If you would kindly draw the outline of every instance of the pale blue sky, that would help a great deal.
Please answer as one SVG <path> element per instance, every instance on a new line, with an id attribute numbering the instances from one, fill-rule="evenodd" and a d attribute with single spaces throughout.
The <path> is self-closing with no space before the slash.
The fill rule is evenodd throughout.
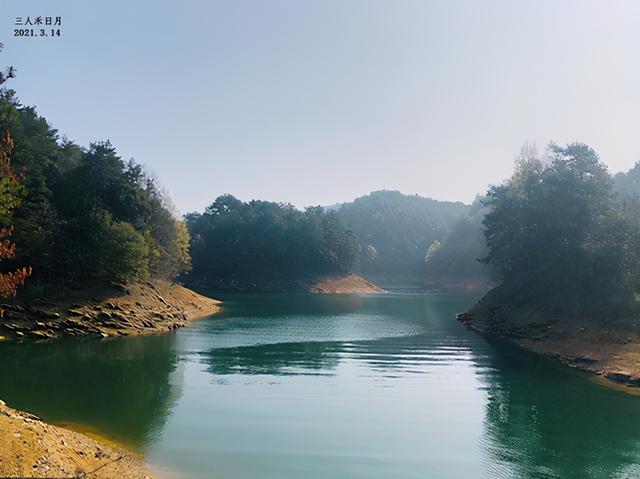
<path id="1" fill-rule="evenodd" d="M 640 91 L 640 1 L 414 1 L 336 0 L 122 1 L 2 0 L 0 42 L 6 43 L 0 64 L 14 64 L 19 75 L 11 84 L 25 104 L 34 105 L 66 136 L 84 145 L 93 140 L 110 139 L 124 157 L 133 157 L 156 174 L 182 212 L 201 209 L 218 195 L 229 192 L 245 200 L 253 198 L 292 202 L 298 206 L 342 202 L 376 189 L 387 188 L 443 199 L 468 201 L 510 173 L 514 157 L 524 140 L 565 142 L 579 140 L 594 146 L 613 172 L 630 168 L 640 157 L 637 144 Z M 16 16 L 63 16 L 62 38 L 12 38 Z"/>

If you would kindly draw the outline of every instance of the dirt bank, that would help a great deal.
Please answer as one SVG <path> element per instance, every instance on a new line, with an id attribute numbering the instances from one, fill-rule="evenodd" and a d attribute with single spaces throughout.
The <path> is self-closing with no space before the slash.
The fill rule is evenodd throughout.
<path id="1" fill-rule="evenodd" d="M 571 316 L 547 307 L 532 308 L 527 301 L 515 301 L 506 297 L 499 291 L 493 290 L 471 309 L 471 321 L 465 321 L 468 327 L 484 334 L 503 338 L 537 353 L 553 356 L 571 367 L 595 373 L 608 382 L 635 388 L 640 386 L 640 319 L 620 318 L 607 318 L 605 313 L 593 316 Z"/>
<path id="2" fill-rule="evenodd" d="M 349 294 L 358 293 L 362 294 L 383 292 L 385 291 L 360 276 L 354 274 L 350 274 L 346 276 L 324 278 L 305 284 L 304 289 L 312 293 L 337 294 Z"/>
<path id="3" fill-rule="evenodd" d="M 81 477 L 105 479 L 121 478 L 132 479 L 151 478 L 144 465 L 141 457 L 112 445 L 91 439 L 84 435 L 65 429 L 47 424 L 30 414 L 13 410 L 0 401 L 0 477 L 23 478 L 77 478 Z"/>
<path id="4" fill-rule="evenodd" d="M 337 293 L 358 293 L 363 294 L 384 292 L 384 290 L 367 280 L 355 274 L 350 274 L 341 276 L 332 276 L 310 277 L 306 279 L 288 279 L 284 278 L 276 279 L 232 280 L 211 280 L 206 283 L 198 282 L 188 285 L 197 291 L 231 292 L 235 293 L 244 292 L 276 292 L 280 293 L 295 292 L 305 292 L 332 294 Z"/>
<path id="5" fill-rule="evenodd" d="M 158 280 L 151 282 L 142 282 L 99 291 L 59 291 L 54 294 L 48 292 L 42 295 L 46 300 L 39 299 L 34 293 L 10 303 L 1 304 L 4 314 L 0 321 L 0 335 L 4 338 L 17 338 L 46 339 L 64 336 L 97 336 L 104 337 L 113 336 L 149 334 L 173 330 L 185 325 L 188 320 L 212 314 L 220 309 L 220 302 L 201 295 L 179 285 Z"/>

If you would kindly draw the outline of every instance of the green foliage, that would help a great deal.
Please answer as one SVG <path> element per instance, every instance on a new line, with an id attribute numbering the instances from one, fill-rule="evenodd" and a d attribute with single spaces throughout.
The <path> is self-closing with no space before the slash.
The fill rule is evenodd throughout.
<path id="1" fill-rule="evenodd" d="M 489 280 L 487 268 L 479 261 L 487 255 L 487 250 L 482 221 L 488 209 L 481 204 L 481 200 L 477 199 L 471 207 L 468 216 L 459 219 L 453 226 L 451 231 L 442 241 L 437 248 L 431 248 L 425 260 L 426 274 L 426 283 L 433 286 L 449 286 L 470 288 L 476 286 L 485 286 Z"/>
<path id="2" fill-rule="evenodd" d="M 417 196 L 405 195 L 397 191 L 378 191 L 341 206 L 338 210 L 338 214 L 343 223 L 353 232 L 360 246 L 359 270 L 366 274 L 394 274 L 411 275 L 422 278 L 424 270 L 424 257 L 431 244 L 435 241 L 442 241 L 456 221 L 467 214 L 469 207 L 459 202 L 443 202 Z"/>
<path id="3" fill-rule="evenodd" d="M 301 212 L 290 205 L 261 201 L 242 202 L 229 195 L 218 197 L 202 214 L 187 214 L 187 222 L 191 236 L 191 248 L 193 260 L 191 279 L 206 284 L 214 284 L 219 281 L 289 280 L 328 274 L 341 274 L 349 271 L 357 253 L 357 245 L 351 233 L 344 228 L 334 212 L 325 212 L 319 207 L 309 208 Z"/>
<path id="4" fill-rule="evenodd" d="M 13 162 L 17 174 L 24 174 L 22 202 L 13 212 L 11 219 L 15 225 L 15 241 L 20 244 L 15 262 L 19 264 L 32 265 L 35 279 L 76 284 L 88 279 L 103 282 L 132 280 L 151 276 L 171 279 L 189 269 L 188 234 L 183 223 L 174 217 L 168 199 L 158 187 L 156 181 L 144 172 L 141 166 L 132 161 L 124 162 L 110 142 L 96 142 L 85 149 L 65 139 L 61 141 L 57 132 L 31 107 L 22 107 L 11 90 L 1 90 L 0 95 L 0 131 L 9 130 L 13 132 L 15 143 Z M 0 183 L 0 211 L 8 196 Z"/>
<path id="5" fill-rule="evenodd" d="M 91 256 L 92 272 L 98 280 L 109 281 L 126 281 L 146 278 L 149 272 L 148 267 L 149 250 L 142 234 L 135 229 L 130 223 L 114 221 L 105 214 L 98 223 L 90 230 L 91 240 L 86 246 Z"/>
<path id="6" fill-rule="evenodd" d="M 546 163 L 531 155 L 524 154 L 517 163 L 513 176 L 502 185 L 493 187 L 488 192 L 486 203 L 490 210 L 483 221 L 489 254 L 483 260 L 493 271 L 498 279 L 549 303 L 564 304 L 577 308 L 597 307 L 628 300 L 636 287 L 637 243 L 638 231 L 637 222 L 630 221 L 616 202 L 612 179 L 594 151 L 586 145 L 577 143 L 562 147 L 552 144 L 549 149 L 550 155 Z"/>

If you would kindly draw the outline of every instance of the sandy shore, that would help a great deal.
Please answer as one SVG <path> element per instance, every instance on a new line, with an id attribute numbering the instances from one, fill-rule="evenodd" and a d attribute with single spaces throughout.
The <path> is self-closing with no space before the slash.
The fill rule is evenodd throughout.
<path id="1" fill-rule="evenodd" d="M 82 434 L 44 423 L 37 417 L 27 413 L 17 411 L 0 402 L 0 477 L 23 478 L 74 478 L 81 477 L 105 479 L 121 478 L 128 479 L 143 479 L 152 477 L 144 466 L 142 457 L 112 444 L 92 439 Z"/>
<path id="2" fill-rule="evenodd" d="M 359 294 L 380 293 L 385 291 L 377 286 L 358 275 L 354 274 L 350 274 L 346 276 L 322 278 L 310 284 L 305 285 L 305 289 L 311 293 L 334 294 Z"/>

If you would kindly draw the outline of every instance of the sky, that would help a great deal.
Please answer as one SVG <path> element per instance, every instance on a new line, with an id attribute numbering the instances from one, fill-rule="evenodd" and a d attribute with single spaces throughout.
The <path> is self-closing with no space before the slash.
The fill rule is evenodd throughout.
<path id="1" fill-rule="evenodd" d="M 327 0 L 128 1 L 3 0 L 0 15 L 0 41 L 5 45 L 0 64 L 16 66 L 19 76 L 10 82 L 23 104 L 33 105 L 66 137 L 82 145 L 108 138 L 123 158 L 135 158 L 160 180 L 180 212 L 201 210 L 221 194 L 229 193 L 243 200 L 260 199 L 292 203 L 298 207 L 346 202 L 376 189 L 395 189 L 438 199 L 468 201 L 511 174 L 514 158 L 525 141 L 535 142 L 541 151 L 547 143 L 581 141 L 595 148 L 612 173 L 629 169 L 640 157 L 637 144 L 640 99 L 640 2 L 574 0 L 497 1 Z M 61 36 L 52 38 L 14 37 L 16 17 L 61 16 Z"/>

